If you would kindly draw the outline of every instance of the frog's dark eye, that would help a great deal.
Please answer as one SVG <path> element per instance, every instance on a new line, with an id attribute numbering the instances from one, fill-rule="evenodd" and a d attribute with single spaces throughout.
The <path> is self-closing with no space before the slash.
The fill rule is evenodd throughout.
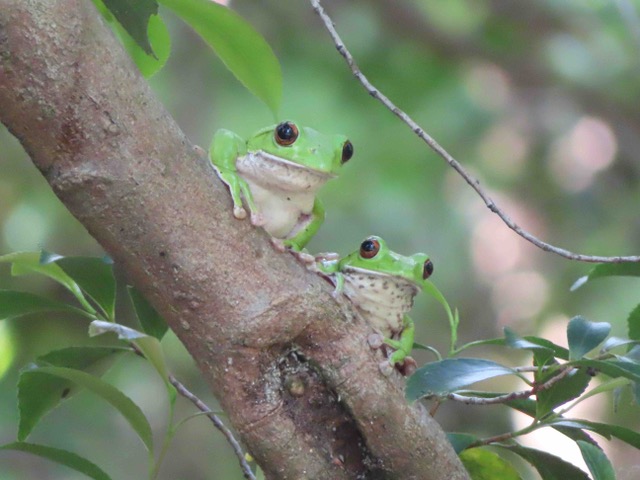
<path id="1" fill-rule="evenodd" d="M 360 256 L 366 259 L 370 259 L 376 256 L 380 249 L 380 245 L 379 241 L 374 238 L 368 238 L 361 243 L 360 250 Z"/>
<path id="2" fill-rule="evenodd" d="M 344 144 L 343 146 L 342 153 L 341 164 L 343 164 L 347 162 L 352 157 L 354 152 L 354 148 L 351 142 L 347 140 Z"/>
<path id="3" fill-rule="evenodd" d="M 434 266 L 431 260 L 426 260 L 423 267 L 423 279 L 425 279 L 429 278 L 432 274 L 434 270 Z"/>
<path id="4" fill-rule="evenodd" d="M 285 121 L 276 126 L 274 134 L 277 143 L 282 146 L 287 146 L 291 145 L 295 142 L 299 135 L 299 131 L 297 127 L 294 123 Z"/>

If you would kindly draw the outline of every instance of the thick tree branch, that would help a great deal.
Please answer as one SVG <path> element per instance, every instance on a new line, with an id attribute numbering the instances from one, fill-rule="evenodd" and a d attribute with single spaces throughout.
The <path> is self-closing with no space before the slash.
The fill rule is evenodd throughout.
<path id="1" fill-rule="evenodd" d="M 400 376 L 384 377 L 378 372 L 379 357 L 366 346 L 367 326 L 353 317 L 349 304 L 332 300 L 330 286 L 298 264 L 293 256 L 275 251 L 264 232 L 232 218 L 227 190 L 215 178 L 207 161 L 195 154 L 191 145 L 144 82 L 88 0 L 0 0 L 0 119 L 20 141 L 59 198 L 116 261 L 165 318 L 192 355 L 248 449 L 271 479 L 343 479 L 360 477 L 428 480 L 469 478 L 440 429 L 421 405 L 407 405 Z"/>

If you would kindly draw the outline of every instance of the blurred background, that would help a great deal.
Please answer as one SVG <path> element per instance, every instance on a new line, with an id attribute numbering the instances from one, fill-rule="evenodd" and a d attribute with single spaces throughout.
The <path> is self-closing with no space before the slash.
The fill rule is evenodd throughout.
<path id="1" fill-rule="evenodd" d="M 327 1 L 323 4 L 365 75 L 477 177 L 498 204 L 521 226 L 554 245 L 587 254 L 630 255 L 640 251 L 640 161 L 640 3 L 634 0 L 554 0 Z M 591 267 L 538 250 L 510 231 L 452 169 L 355 81 L 308 2 L 237 0 L 230 5 L 267 38 L 283 66 L 284 98 L 279 120 L 292 119 L 321 131 L 348 135 L 356 151 L 340 176 L 321 191 L 328 218 L 308 250 L 350 253 L 367 234 L 381 234 L 398 253 L 428 252 L 436 266 L 432 280 L 461 314 L 460 343 L 497 336 L 506 325 L 523 335 L 536 334 L 565 345 L 566 322 L 574 315 L 613 323 L 613 335 L 626 336 L 626 316 L 640 301 L 640 280 L 625 278 L 600 280 L 571 293 L 568 288 Z M 246 138 L 258 129 L 275 122 L 269 110 L 239 84 L 195 33 L 168 12 L 161 12 L 172 33 L 173 52 L 166 66 L 150 83 L 192 142 L 207 148 L 216 129 L 227 128 Z M 61 205 L 17 141 L 0 126 L 0 253 L 44 249 L 66 255 L 104 255 L 103 250 Z M 47 416 L 30 437 L 30 441 L 70 449 L 96 462 L 115 479 L 146 478 L 146 454 L 141 444 L 117 412 L 90 393 L 81 393 Z M 85 321 L 74 317 L 33 317 L 0 322 L 0 444 L 15 440 L 17 424 L 16 387 L 19 370 L 36 356 L 72 344 L 104 344 L 108 338 L 87 339 Z M 188 422 L 175 437 L 160 476 L 164 479 L 242 479 L 230 448 L 204 417 Z M 105 377 L 141 405 L 158 435 L 165 431 L 167 411 L 163 385 L 149 366 L 137 358 L 122 358 Z M 445 404 L 435 416 L 448 431 L 467 431 L 486 437 L 525 425 L 525 421 L 501 407 L 473 407 Z M 0 453 L 0 480 L 86 478 L 30 455 Z M 433 299 L 421 295 L 413 311 L 418 340 L 446 352 L 449 328 L 443 310 Z M 597 396 L 573 416 L 638 428 L 640 409 L 625 392 L 615 412 L 611 396 Z M 185 350 L 171 334 L 163 341 L 173 373 L 212 407 L 216 405 Z M 640 454 L 620 442 L 601 440 L 621 480 L 640 477 Z M 7 265 L 0 265 L 0 288 L 22 289 L 53 297 L 64 294 L 54 283 L 34 277 L 11 278 Z M 526 443 L 579 463 L 578 448 L 544 431 L 529 437 Z M 529 364 L 529 356 L 496 347 L 468 350 L 465 355 L 489 358 L 513 366 Z M 504 391 L 524 388 L 509 378 L 491 386 Z M 194 411 L 186 401 L 179 400 L 179 418 Z M 119 318 L 126 324 L 133 315 L 123 306 Z M 415 356 L 420 364 L 433 358 L 419 352 Z"/>

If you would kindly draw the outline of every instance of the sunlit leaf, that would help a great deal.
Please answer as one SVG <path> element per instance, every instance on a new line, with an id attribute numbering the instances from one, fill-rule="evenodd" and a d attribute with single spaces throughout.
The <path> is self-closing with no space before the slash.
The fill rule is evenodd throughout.
<path id="1" fill-rule="evenodd" d="M 407 381 L 406 396 L 410 401 L 426 396 L 442 396 L 460 389 L 477 382 L 498 376 L 513 374 L 518 374 L 510 368 L 488 360 L 467 358 L 447 359 L 441 361 L 430 363 L 418 369 Z"/>
<path id="2" fill-rule="evenodd" d="M 610 462 L 605 454 L 601 449 L 594 445 L 586 442 L 578 441 L 577 443 L 580 449 L 582 456 L 590 471 L 593 477 L 593 480 L 615 480 L 615 472 Z"/>
<path id="3" fill-rule="evenodd" d="M 510 446 L 498 445 L 500 448 L 504 448 L 520 456 L 538 470 L 541 476 L 545 480 L 590 480 L 588 475 L 583 471 L 577 467 L 549 453 L 542 451 L 517 445 Z"/>
<path id="4" fill-rule="evenodd" d="M 65 466 L 96 480 L 110 480 L 111 478 L 101 469 L 96 465 L 88 460 L 74 453 L 65 450 L 37 444 L 22 442 L 14 442 L 0 446 L 0 450 L 12 450 L 26 452 L 52 461 Z"/>
<path id="5" fill-rule="evenodd" d="M 256 30 L 233 10 L 209 0 L 159 0 L 160 4 L 171 9 L 188 24 L 205 40 L 227 67 L 246 88 L 267 104 L 274 113 L 278 111 L 282 95 L 282 75 L 280 65 L 270 46 Z"/>
<path id="6" fill-rule="evenodd" d="M 67 312 L 84 316 L 90 316 L 87 312 L 67 304 L 36 295 L 31 293 L 11 290 L 0 290 L 0 320 L 17 317 L 40 312 Z"/>
<path id="7" fill-rule="evenodd" d="M 45 377 L 59 377 L 75 383 L 100 396 L 120 412 L 140 438 L 149 451 L 153 451 L 153 442 L 151 428 L 146 418 L 138 406 L 118 389 L 105 381 L 79 370 L 60 367 L 42 367 L 26 371 L 21 374 L 21 380 L 30 384 L 29 397 L 37 395 L 37 385 L 49 385 Z M 23 415 L 32 415 L 31 410 L 25 410 L 20 407 L 21 423 Z"/>
<path id="8" fill-rule="evenodd" d="M 608 335 L 611 329 L 611 324 L 604 322 L 591 322 L 579 316 L 570 319 L 567 329 L 567 335 L 570 355 L 570 360 L 574 360 L 579 359 L 598 346 Z"/>
<path id="9" fill-rule="evenodd" d="M 462 462 L 470 475 L 472 480 L 520 480 L 521 478 L 516 469 L 494 452 L 483 448 L 475 448 L 465 450 L 459 455 Z"/>
<path id="10" fill-rule="evenodd" d="M 616 263 L 598 264 L 585 276 L 578 279 L 571 287 L 571 291 L 573 291 L 585 284 L 587 282 L 599 278 L 611 276 L 640 276 L 640 263 L 634 262 L 627 262 L 625 263 Z"/>
<path id="11" fill-rule="evenodd" d="M 149 303 L 142 294 L 133 287 L 129 286 L 127 289 L 134 308 L 134 310 L 144 332 L 162 341 L 162 339 L 168 329 L 168 327 L 164 319 Z"/>

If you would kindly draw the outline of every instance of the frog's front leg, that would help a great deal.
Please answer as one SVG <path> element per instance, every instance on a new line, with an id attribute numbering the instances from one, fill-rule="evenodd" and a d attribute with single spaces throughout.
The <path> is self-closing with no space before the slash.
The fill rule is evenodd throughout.
<path id="1" fill-rule="evenodd" d="M 300 251 L 310 240 L 317 232 L 324 221 L 325 217 L 325 211 L 321 201 L 317 198 L 315 198 L 313 208 L 310 214 L 300 224 L 296 226 L 296 233 L 291 237 L 284 240 L 284 245 L 295 251 Z"/>
<path id="2" fill-rule="evenodd" d="M 246 219 L 247 213 L 242 203 L 243 196 L 252 213 L 256 210 L 250 190 L 247 182 L 238 175 L 237 171 L 236 162 L 237 158 L 246 154 L 246 143 L 238 135 L 228 130 L 222 129 L 217 131 L 211 144 L 210 149 L 210 160 L 218 176 L 229 188 L 234 206 L 233 211 L 234 216 L 239 219 Z"/>
<path id="3" fill-rule="evenodd" d="M 403 319 L 403 329 L 398 340 L 390 339 L 384 339 L 384 343 L 395 349 L 387 361 L 380 365 L 382 372 L 386 374 L 391 372 L 394 366 L 403 362 L 408 356 L 410 354 L 413 347 L 415 332 L 415 326 L 413 320 L 406 314 Z"/>

